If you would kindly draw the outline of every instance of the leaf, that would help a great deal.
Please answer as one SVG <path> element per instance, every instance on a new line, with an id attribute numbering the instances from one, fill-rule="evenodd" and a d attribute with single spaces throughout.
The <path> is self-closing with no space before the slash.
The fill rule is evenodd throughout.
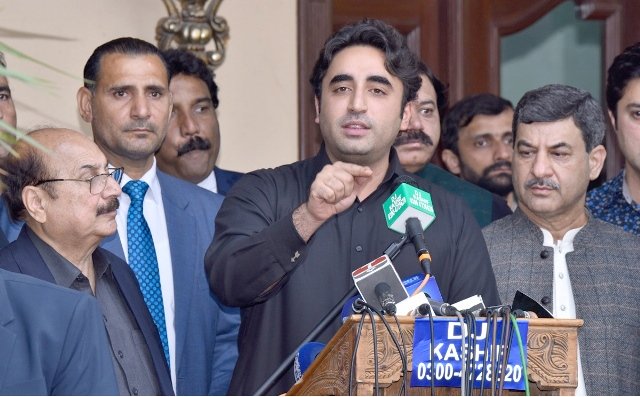
<path id="1" fill-rule="evenodd" d="M 36 77 L 31 76 L 14 70 L 5 68 L 0 65 L 0 76 L 8 77 L 22 81 L 29 84 L 45 85 L 49 85 L 53 84 L 50 81 Z"/>
<path id="2" fill-rule="evenodd" d="M 84 81 L 84 79 L 75 75 L 39 60 L 28 55 L 12 47 L 1 41 L 0 42 L 0 51 L 11 54 L 17 57 L 27 60 L 51 70 L 71 78 L 75 80 L 80 80 Z"/>
<path id="3" fill-rule="evenodd" d="M 4 121 L 0 119 L 0 145 L 7 149 L 11 153 L 15 155 L 17 154 L 12 147 L 17 141 L 22 140 L 37 148 L 46 152 L 48 152 L 48 149 L 32 138 L 26 133 L 15 128 Z"/>

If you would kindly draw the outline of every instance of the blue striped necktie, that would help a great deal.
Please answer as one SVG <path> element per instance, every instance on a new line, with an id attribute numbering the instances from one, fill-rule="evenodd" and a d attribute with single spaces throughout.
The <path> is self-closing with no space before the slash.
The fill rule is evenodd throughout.
<path id="1" fill-rule="evenodd" d="M 127 222 L 128 258 L 129 264 L 137 278 L 146 304 L 159 332 L 167 363 L 169 363 L 169 352 L 164 309 L 157 258 L 153 239 L 148 225 L 143 214 L 143 200 L 149 185 L 143 181 L 137 180 L 130 180 L 122 189 L 132 200 L 128 211 Z"/>

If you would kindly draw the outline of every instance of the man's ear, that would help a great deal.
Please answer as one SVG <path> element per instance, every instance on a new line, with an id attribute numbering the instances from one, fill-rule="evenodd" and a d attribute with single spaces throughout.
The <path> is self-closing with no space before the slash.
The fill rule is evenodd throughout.
<path id="1" fill-rule="evenodd" d="M 92 108 L 91 101 L 93 94 L 88 88 L 84 87 L 80 87 L 77 93 L 77 104 L 80 115 L 85 122 L 91 123 L 92 119 Z"/>
<path id="2" fill-rule="evenodd" d="M 42 223 L 46 222 L 47 216 L 45 210 L 47 202 L 50 198 L 48 194 L 44 190 L 34 186 L 27 186 L 23 188 L 21 196 L 24 205 L 28 214 L 37 222 Z"/>
<path id="3" fill-rule="evenodd" d="M 315 106 L 316 116 L 314 120 L 316 124 L 319 124 L 319 120 L 320 104 L 320 100 L 316 95 L 314 98 L 314 102 Z"/>
<path id="4" fill-rule="evenodd" d="M 403 110 L 401 123 L 399 131 L 400 131 L 408 130 L 412 115 L 412 109 L 411 102 L 407 102 Z"/>
<path id="5" fill-rule="evenodd" d="M 460 175 L 461 171 L 460 160 L 458 156 L 450 149 L 443 149 L 441 156 L 442 160 L 447 169 L 452 173 L 456 175 Z"/>
<path id="6" fill-rule="evenodd" d="M 592 150 L 589 154 L 589 162 L 590 172 L 589 174 L 590 180 L 595 180 L 599 176 L 602 169 L 607 155 L 606 150 L 603 145 L 599 145 L 592 149 Z"/>

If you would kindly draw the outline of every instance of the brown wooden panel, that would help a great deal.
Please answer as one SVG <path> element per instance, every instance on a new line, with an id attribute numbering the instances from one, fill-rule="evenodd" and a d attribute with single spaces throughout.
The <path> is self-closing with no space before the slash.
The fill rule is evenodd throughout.
<path id="1" fill-rule="evenodd" d="M 409 47 L 434 69 L 434 73 L 445 80 L 447 76 L 447 61 L 441 56 L 446 53 L 444 49 L 447 45 L 447 33 L 440 30 L 443 21 L 446 16 L 446 3 L 441 0 L 405 0 L 393 2 L 391 7 L 389 0 L 333 0 L 333 27 L 334 31 L 347 24 L 366 18 L 380 19 L 392 25 L 407 37 Z"/>
<path id="2" fill-rule="evenodd" d="M 475 0 L 473 1 L 462 1 L 458 11 L 461 15 L 460 20 L 462 27 L 459 40 L 462 51 L 463 59 L 451 60 L 455 62 L 461 62 L 463 66 L 458 71 L 457 81 L 461 85 L 452 96 L 452 102 L 472 94 L 487 92 L 500 94 L 500 38 L 528 27 L 564 0 Z"/>
<path id="3" fill-rule="evenodd" d="M 314 93 L 309 80 L 316 58 L 326 39 L 331 33 L 331 0 L 298 0 L 298 73 L 299 143 L 299 158 L 303 159 L 315 155 L 321 142 L 321 136 L 315 121 Z"/>

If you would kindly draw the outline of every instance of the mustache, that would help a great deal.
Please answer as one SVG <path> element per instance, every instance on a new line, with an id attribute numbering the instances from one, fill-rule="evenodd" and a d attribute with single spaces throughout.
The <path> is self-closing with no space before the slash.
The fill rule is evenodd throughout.
<path id="1" fill-rule="evenodd" d="M 147 120 L 135 120 L 125 125 L 123 129 L 125 131 L 130 131 L 140 129 L 145 129 L 155 133 L 157 131 L 157 127 L 154 123 L 150 122 Z"/>
<path id="2" fill-rule="evenodd" d="M 547 178 L 535 178 L 528 180 L 525 184 L 525 188 L 538 187 L 544 187 L 549 188 L 555 190 L 559 190 L 560 186 L 559 183 L 556 182 L 551 179 Z"/>
<path id="3" fill-rule="evenodd" d="M 97 208 L 97 215 L 100 215 L 108 213 L 117 210 L 119 207 L 119 202 L 117 198 L 112 198 L 107 201 L 104 205 Z"/>
<path id="4" fill-rule="evenodd" d="M 487 176 L 492 172 L 500 168 L 507 167 L 508 167 L 510 170 L 512 165 L 510 161 L 504 160 L 495 163 L 485 169 L 483 173 L 483 176 Z"/>
<path id="5" fill-rule="evenodd" d="M 394 142 L 394 145 L 399 145 L 406 144 L 412 142 L 419 142 L 427 146 L 434 146 L 433 141 L 429 135 L 425 134 L 423 130 L 405 130 L 399 132 Z"/>
<path id="6" fill-rule="evenodd" d="M 177 149 L 177 156 L 179 157 L 185 154 L 194 150 L 206 150 L 210 149 L 211 145 L 210 141 L 203 138 L 199 136 L 194 136 L 188 141 Z"/>

